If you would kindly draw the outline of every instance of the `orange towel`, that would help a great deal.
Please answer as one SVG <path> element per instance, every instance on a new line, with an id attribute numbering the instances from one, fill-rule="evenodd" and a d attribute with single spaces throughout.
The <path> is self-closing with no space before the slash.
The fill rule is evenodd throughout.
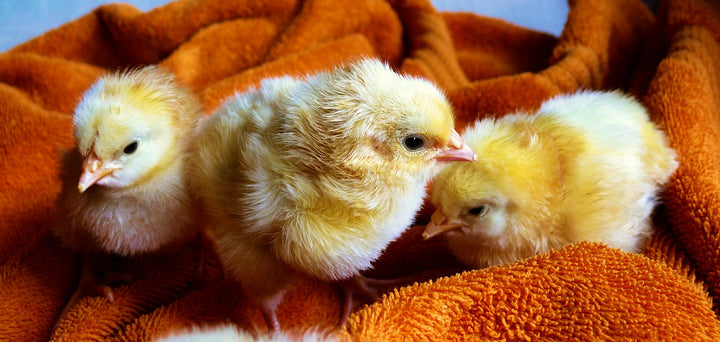
<path id="1" fill-rule="evenodd" d="M 49 234 L 54 198 L 60 189 L 56 168 L 60 151 L 73 147 L 71 114 L 83 91 L 104 73 L 131 66 L 157 63 L 173 71 L 179 79 L 199 94 L 209 113 L 235 91 L 243 91 L 269 76 L 311 73 L 368 55 L 383 59 L 401 72 L 425 77 L 442 87 L 456 108 L 459 129 L 479 117 L 503 115 L 518 109 L 533 109 L 552 95 L 583 89 L 627 89 L 643 100 L 680 155 L 680 169 L 673 178 L 655 217 L 657 232 L 642 255 L 629 254 L 594 243 L 580 243 L 508 266 L 466 271 L 450 255 L 440 239 L 422 242 L 418 225 L 391 244 L 370 274 L 382 277 L 414 276 L 419 283 L 392 291 L 377 303 L 358 309 L 340 335 L 350 340 L 516 340 L 567 339 L 720 340 L 720 221 L 720 6 L 713 0 L 664 0 L 656 17 L 638 0 L 572 0 L 564 33 L 558 38 L 474 14 L 437 12 L 427 0 L 372 0 L 240 1 L 204 0 L 173 2 L 146 13 L 124 4 L 107 5 L 0 55 L 0 340 L 33 341 L 149 340 L 185 328 L 232 322 L 242 329 L 265 329 L 261 314 L 233 281 L 225 280 L 210 241 L 200 239 L 173 258 L 144 257 L 131 260 L 123 267 L 135 277 L 133 282 L 115 287 L 115 303 L 99 297 L 84 298 L 60 321 L 58 316 L 79 278 L 79 261 Z M 337 286 L 303 277 L 286 296 L 278 311 L 281 328 L 294 331 L 316 326 L 330 330 L 339 320 L 340 296 Z M 202 279 L 193 280 L 201 251 L 209 252 Z M 418 215 L 418 224 L 428 221 L 427 209 Z"/>

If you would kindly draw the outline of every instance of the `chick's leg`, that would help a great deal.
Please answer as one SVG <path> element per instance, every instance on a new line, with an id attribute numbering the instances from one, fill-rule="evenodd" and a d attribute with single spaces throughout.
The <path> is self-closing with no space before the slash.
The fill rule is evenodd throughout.
<path id="1" fill-rule="evenodd" d="M 81 256 L 81 271 L 77 287 L 58 317 L 62 319 L 71 308 L 81 299 L 88 296 L 101 296 L 106 298 L 113 303 L 115 294 L 109 284 L 117 282 L 129 283 L 133 280 L 129 274 L 117 272 L 109 272 L 99 275 L 97 271 L 110 269 L 113 262 L 109 257 L 103 256 L 93 256 L 85 254 Z"/>
<path id="2" fill-rule="evenodd" d="M 235 241 L 232 245 L 223 243 L 226 242 L 221 239 L 219 244 L 220 254 L 224 264 L 229 274 L 238 281 L 247 295 L 259 308 L 268 328 L 272 332 L 278 332 L 280 328 L 277 312 L 278 306 L 281 302 L 287 289 L 294 283 L 296 273 L 275 257 L 267 246 L 257 245 L 244 241 Z"/>
<path id="3" fill-rule="evenodd" d="M 82 268 L 78 285 L 78 291 L 81 295 L 78 299 L 82 298 L 82 296 L 102 296 L 106 298 L 110 301 L 114 301 L 114 293 L 112 289 L 109 285 L 113 283 L 128 283 L 132 282 L 132 275 L 116 271 L 119 261 L 117 257 L 109 256 L 99 256 L 83 255 L 81 260 Z"/>
<path id="4" fill-rule="evenodd" d="M 252 279 L 246 278 L 240 281 L 243 287 L 252 300 L 258 305 L 269 331 L 272 332 L 280 332 L 280 326 L 277 314 L 277 309 L 283 298 L 287 289 L 294 283 L 294 277 L 291 272 L 281 275 L 277 275 L 273 276 L 272 273 L 277 273 L 272 270 L 264 274 L 267 276 L 260 282 L 256 282 Z"/>
<path id="5" fill-rule="evenodd" d="M 342 327 L 347 323 L 347 319 L 354 310 L 361 305 L 371 303 L 377 301 L 381 295 L 394 288 L 407 285 L 414 280 L 411 278 L 389 279 L 378 279 L 370 278 L 359 275 L 340 283 L 343 293 L 343 305 L 341 313 L 341 318 L 339 326 Z"/>
<path id="6" fill-rule="evenodd" d="M 274 332 L 279 332 L 280 328 L 279 322 L 276 313 L 277 307 L 282 300 L 284 295 L 284 291 L 280 291 L 271 296 L 262 298 L 257 301 L 260 307 L 261 312 L 269 331 Z"/>

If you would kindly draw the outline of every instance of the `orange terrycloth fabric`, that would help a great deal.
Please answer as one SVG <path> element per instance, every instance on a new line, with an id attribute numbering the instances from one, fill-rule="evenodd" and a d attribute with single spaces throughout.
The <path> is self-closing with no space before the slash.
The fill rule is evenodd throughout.
<path id="1" fill-rule="evenodd" d="M 379 57 L 401 72 L 428 78 L 445 91 L 456 110 L 458 130 L 478 118 L 534 109 L 551 96 L 581 89 L 627 89 L 644 101 L 680 156 L 680 168 L 672 180 L 654 217 L 656 232 L 643 254 L 629 254 L 594 243 L 581 243 L 510 265 L 479 270 L 462 268 L 437 238 L 424 243 L 419 235 L 431 209 L 427 207 L 417 216 L 417 224 L 391 245 L 367 274 L 379 277 L 413 277 L 418 283 L 394 290 L 377 302 L 356 311 L 338 337 L 350 340 L 665 340 L 720 341 L 720 200 L 720 5 L 714 0 L 665 0 L 656 16 L 638 0 L 571 0 L 566 27 L 559 38 L 472 13 L 438 13 L 428 0 L 242 0 L 176 1 L 146 13 L 124 4 L 105 5 L 82 17 L 0 54 L 0 341 L 150 341 L 177 330 L 228 323 L 253 331 L 266 329 L 259 310 L 233 281 L 225 279 L 209 238 L 199 238 L 179 254 L 167 257 L 140 257 L 126 261 L 121 267 L 134 277 L 132 283 L 114 286 L 115 302 L 94 296 L 82 299 L 61 319 L 57 318 L 76 285 L 80 270 L 78 258 L 62 248 L 47 228 L 54 223 L 53 204 L 60 187 L 56 169 L 61 151 L 73 147 L 71 115 L 82 93 L 103 73 L 153 63 L 171 70 L 202 99 L 208 114 L 232 94 L 257 85 L 263 78 L 287 74 L 306 75 L 364 57 Z M 281 328 L 296 331 L 318 326 L 331 331 L 338 322 L 341 306 L 339 287 L 310 278 L 300 278 L 277 309 Z M 201 261 L 203 273 L 195 275 Z"/>
<path id="2" fill-rule="evenodd" d="M 715 313 L 720 314 L 720 207 L 718 203 L 720 190 L 720 3 L 713 1 L 696 1 L 692 2 L 672 1 L 664 4 L 660 10 L 659 31 L 664 39 L 648 48 L 663 51 L 664 58 L 656 66 L 656 71 L 647 88 L 644 99 L 653 117 L 668 133 L 672 146 L 678 151 L 680 162 L 679 170 L 668 188 L 664 201 L 673 238 L 686 251 L 689 261 L 695 268 L 695 275 L 705 283 L 712 298 Z"/>

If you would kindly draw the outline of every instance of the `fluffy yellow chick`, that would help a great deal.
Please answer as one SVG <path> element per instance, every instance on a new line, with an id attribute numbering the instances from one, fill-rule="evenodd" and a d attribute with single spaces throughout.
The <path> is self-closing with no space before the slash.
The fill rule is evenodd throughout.
<path id="1" fill-rule="evenodd" d="M 310 76 L 303 80 L 288 77 L 264 80 L 258 89 L 231 98 L 204 123 L 195 145 L 197 191 L 205 199 L 207 209 L 212 217 L 218 252 L 228 274 L 236 279 L 259 306 L 269 327 L 276 331 L 279 326 L 274 310 L 296 275 L 302 273 L 327 281 L 353 280 L 344 283 L 351 288 L 371 297 L 373 281 L 360 277 L 360 272 L 367 269 L 389 243 L 408 227 L 422 203 L 426 183 L 452 160 L 472 160 L 476 156 L 453 128 L 454 120 L 450 105 L 438 89 L 427 81 L 398 75 L 380 61 L 369 59 L 344 67 Z M 346 292 L 342 323 L 352 307 L 352 292 Z"/>
<path id="2" fill-rule="evenodd" d="M 104 266 L 93 263 L 106 255 L 133 256 L 181 246 L 199 233 L 195 220 L 193 201 L 186 176 L 190 137 L 202 114 L 200 103 L 190 91 L 178 85 L 171 74 L 153 66 L 102 77 L 85 93 L 74 113 L 74 130 L 77 148 L 64 154 L 61 171 L 62 189 L 57 201 L 61 218 L 53 229 L 65 247 L 79 253 L 83 258 L 83 270 L 78 288 L 68 307 L 82 295 L 102 293 L 112 300 L 112 292 L 106 283 L 109 279 L 102 279 L 95 274 L 96 268 Z"/>
<path id="3" fill-rule="evenodd" d="M 497 120 L 488 119 L 480 121 L 463 133 L 463 137 L 478 155 L 478 162 L 452 165 L 436 176 L 431 193 L 431 201 L 437 208 L 425 230 L 425 239 L 444 232 L 450 247 L 459 260 L 472 267 L 484 267 L 509 263 L 559 248 L 564 245 L 585 240 L 600 242 L 630 252 L 638 252 L 650 232 L 650 215 L 656 203 L 656 195 L 677 167 L 676 154 L 668 145 L 666 137 L 649 119 L 644 107 L 633 99 L 618 92 L 588 92 L 559 96 L 544 103 L 535 115 L 520 113 L 506 116 Z"/>

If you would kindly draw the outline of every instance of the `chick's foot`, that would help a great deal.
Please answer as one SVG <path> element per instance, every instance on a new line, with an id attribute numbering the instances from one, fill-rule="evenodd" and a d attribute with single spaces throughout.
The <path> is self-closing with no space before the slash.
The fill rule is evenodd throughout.
<path id="1" fill-rule="evenodd" d="M 58 317 L 58 322 L 70 311 L 72 307 L 84 297 L 93 296 L 103 296 L 111 302 L 115 300 L 113 291 L 109 284 L 124 283 L 129 283 L 133 280 L 131 275 L 126 273 L 112 271 L 106 272 L 101 275 L 97 273 L 98 267 L 89 259 L 92 257 L 84 256 L 81 261 L 82 267 L 80 276 L 77 287 Z"/>

